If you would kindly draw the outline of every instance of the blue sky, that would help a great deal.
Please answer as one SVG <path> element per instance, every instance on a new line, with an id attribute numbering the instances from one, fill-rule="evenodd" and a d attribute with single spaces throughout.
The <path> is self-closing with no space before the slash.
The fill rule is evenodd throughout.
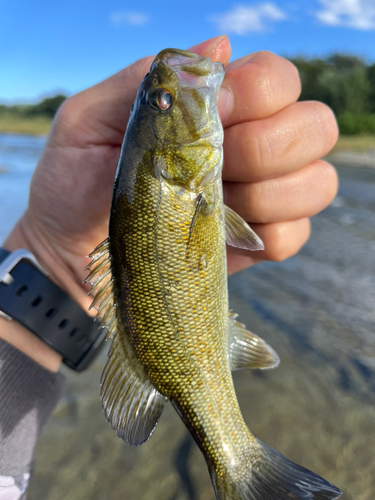
<path id="1" fill-rule="evenodd" d="M 294 55 L 323 56 L 336 51 L 357 54 L 375 62 L 375 0 L 290 0 L 258 1 L 190 0 L 188 9 L 184 0 L 169 2 L 158 1 L 78 0 L 66 0 L 59 2 L 48 0 L 0 0 L 0 101 L 10 104 L 14 102 L 31 102 L 60 91 L 71 94 L 97 83 L 142 56 L 153 54 L 166 47 L 187 48 L 207 38 L 224 33 L 229 35 L 232 45 L 233 59 L 258 50 L 267 49 L 281 55 Z"/>

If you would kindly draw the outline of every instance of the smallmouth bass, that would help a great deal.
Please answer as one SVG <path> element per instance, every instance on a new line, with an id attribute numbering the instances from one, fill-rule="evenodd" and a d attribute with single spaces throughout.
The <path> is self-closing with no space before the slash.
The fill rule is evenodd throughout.
<path id="1" fill-rule="evenodd" d="M 221 172 L 223 161 L 223 131 L 216 104 L 224 73 L 223 65 L 186 51 L 168 48 L 158 54 L 139 88 L 126 131 L 114 185 L 108 238 L 91 253 L 90 273 L 86 280 L 92 284 L 93 304 L 113 343 L 101 380 L 101 397 L 106 418 L 120 437 L 132 445 L 141 444 L 150 437 L 169 399 L 204 455 L 218 500 L 334 500 L 342 494 L 335 486 L 310 471 L 295 464 L 253 436 L 244 422 L 234 390 L 231 371 L 244 368 L 273 368 L 279 363 L 277 355 L 265 342 L 236 321 L 236 314 L 228 311 L 226 244 L 251 250 L 263 249 L 262 243 L 245 221 L 223 204 Z"/>

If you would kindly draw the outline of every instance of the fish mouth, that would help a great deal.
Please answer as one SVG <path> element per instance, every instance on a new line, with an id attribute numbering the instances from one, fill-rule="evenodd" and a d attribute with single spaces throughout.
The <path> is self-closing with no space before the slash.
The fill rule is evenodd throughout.
<path id="1" fill-rule="evenodd" d="M 210 89 L 212 98 L 216 103 L 220 87 L 224 78 L 224 65 L 220 62 L 212 62 L 209 57 L 203 57 L 191 52 L 177 49 L 164 49 L 156 56 L 151 66 L 151 70 L 160 63 L 166 64 L 174 71 L 178 78 L 181 87 L 199 89 L 197 88 L 207 87 Z"/>

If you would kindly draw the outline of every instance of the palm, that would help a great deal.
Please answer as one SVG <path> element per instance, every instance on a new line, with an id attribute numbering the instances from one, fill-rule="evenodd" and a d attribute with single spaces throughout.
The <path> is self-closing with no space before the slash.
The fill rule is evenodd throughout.
<path id="1" fill-rule="evenodd" d="M 31 186 L 29 208 L 32 220 L 36 221 L 38 231 L 44 232 L 51 245 L 69 255 L 71 260 L 70 264 L 78 274 L 84 275 L 82 258 L 88 255 L 99 242 L 106 238 L 108 231 L 108 221 L 113 181 L 131 105 L 136 93 L 136 82 L 131 81 L 131 88 L 126 88 L 126 76 L 127 69 L 111 78 L 122 80 L 122 98 L 102 111 L 99 106 L 89 105 L 93 95 L 100 85 L 71 98 L 63 105 L 56 118 L 44 151 L 34 175 Z M 150 64 L 150 58 L 136 62 L 137 70 L 142 74 Z"/>

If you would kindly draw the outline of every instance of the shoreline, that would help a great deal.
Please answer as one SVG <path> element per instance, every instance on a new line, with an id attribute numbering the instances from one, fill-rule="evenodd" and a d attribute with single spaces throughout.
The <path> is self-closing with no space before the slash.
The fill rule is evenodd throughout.
<path id="1" fill-rule="evenodd" d="M 328 162 L 333 164 L 336 168 L 351 166 L 349 167 L 368 168 L 375 168 L 375 149 L 374 149 L 363 152 L 353 151 L 339 151 L 328 154 L 325 158 Z"/>
<path id="2" fill-rule="evenodd" d="M 338 168 L 347 166 L 375 168 L 375 136 L 340 136 L 336 144 L 330 153 L 324 158 Z M 47 137 L 52 121 L 47 119 L 29 120 L 24 120 L 17 122 L 6 121 L 0 117 L 0 134 L 9 135 L 25 135 L 37 137 Z"/>

